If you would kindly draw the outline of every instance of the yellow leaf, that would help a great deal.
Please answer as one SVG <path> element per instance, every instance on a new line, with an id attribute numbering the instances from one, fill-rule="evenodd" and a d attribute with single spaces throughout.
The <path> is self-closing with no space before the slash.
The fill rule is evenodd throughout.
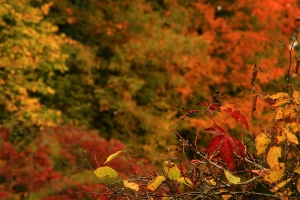
<path id="1" fill-rule="evenodd" d="M 295 89 L 292 95 L 293 99 L 296 104 L 300 104 L 300 93 L 297 91 Z"/>
<path id="2" fill-rule="evenodd" d="M 281 200 L 289 200 L 290 198 L 288 197 L 292 194 L 292 190 L 291 192 L 290 188 L 286 188 L 285 190 L 278 192 L 279 195 Z"/>
<path id="3" fill-rule="evenodd" d="M 267 182 L 272 183 L 279 181 L 283 176 L 284 174 L 284 170 L 274 170 L 276 171 L 271 171 L 269 174 L 264 176 L 264 180 Z"/>
<path id="4" fill-rule="evenodd" d="M 297 173 L 300 174 L 300 167 L 297 168 L 293 171 Z"/>
<path id="5" fill-rule="evenodd" d="M 285 121 L 290 122 L 294 120 L 296 118 L 297 114 L 296 110 L 295 109 L 294 105 L 290 104 L 291 105 L 287 105 L 283 110 L 283 117 Z"/>
<path id="6" fill-rule="evenodd" d="M 233 195 L 226 194 L 225 195 L 221 195 L 223 200 L 229 200 L 232 196 Z M 220 192 L 229 192 L 225 189 L 220 189 Z"/>
<path id="7" fill-rule="evenodd" d="M 119 151 L 115 153 L 110 155 L 106 160 L 104 163 L 105 164 L 110 161 L 117 157 L 119 154 L 123 152 L 124 151 Z"/>
<path id="8" fill-rule="evenodd" d="M 173 163 L 169 161 L 164 161 L 163 166 L 163 168 L 165 172 L 169 178 L 169 179 L 173 180 L 177 180 L 180 176 L 180 171 L 175 163 Z"/>
<path id="9" fill-rule="evenodd" d="M 300 178 L 298 178 L 297 185 L 297 190 L 300 194 Z"/>
<path id="10" fill-rule="evenodd" d="M 286 137 L 284 133 L 280 132 L 280 133 L 276 135 L 277 143 L 278 144 L 286 140 Z"/>
<path id="11" fill-rule="evenodd" d="M 135 191 L 138 191 L 139 189 L 139 185 L 135 183 L 131 182 L 128 182 L 128 180 L 123 180 L 124 186 L 131 189 Z"/>
<path id="12" fill-rule="evenodd" d="M 283 118 L 283 113 L 282 108 L 277 108 L 275 111 L 274 115 L 274 119 L 277 120 L 279 120 Z"/>
<path id="13" fill-rule="evenodd" d="M 189 178 L 181 177 L 177 179 L 177 182 L 184 184 L 192 188 L 193 188 L 193 184 L 191 180 Z"/>
<path id="14" fill-rule="evenodd" d="M 278 184 L 274 187 L 271 189 L 269 190 L 274 193 L 280 189 L 280 188 L 285 186 L 291 179 L 290 177 L 289 179 L 285 180 Z"/>
<path id="15" fill-rule="evenodd" d="M 55 90 L 48 86 L 46 89 L 48 93 L 52 95 L 55 94 Z"/>
<path id="16" fill-rule="evenodd" d="M 276 100 L 280 99 L 284 99 L 289 98 L 289 95 L 286 93 L 280 92 L 276 94 L 271 96 L 272 99 L 276 101 Z"/>
<path id="17" fill-rule="evenodd" d="M 257 155 L 259 155 L 265 152 L 266 150 L 266 149 L 271 141 L 271 140 L 266 134 L 262 132 L 263 133 L 261 133 L 256 137 L 255 142 L 257 151 Z"/>
<path id="18" fill-rule="evenodd" d="M 299 144 L 297 137 L 296 137 L 290 128 L 283 128 L 283 133 L 285 134 L 287 141 L 289 141 L 291 143 L 295 144 Z"/>
<path id="19" fill-rule="evenodd" d="M 211 185 L 214 186 L 216 185 L 216 183 L 214 179 L 205 179 L 206 182 Z"/>
<path id="20" fill-rule="evenodd" d="M 118 177 L 118 173 L 113 169 L 107 166 L 103 166 L 105 167 L 100 167 L 95 170 L 94 169 L 94 173 L 95 173 L 97 177 L 101 178 L 110 177 L 108 178 L 113 178 Z"/>
<path id="21" fill-rule="evenodd" d="M 280 99 L 278 100 L 277 100 L 275 104 L 274 104 L 271 106 L 278 107 L 290 102 L 290 99 Z"/>
<path id="22" fill-rule="evenodd" d="M 280 166 L 278 161 L 278 158 L 282 157 L 281 156 L 281 147 L 273 146 L 269 149 L 269 150 L 267 154 L 266 161 L 268 165 L 269 165 L 271 170 L 281 170 L 277 168 Z"/>
<path id="23" fill-rule="evenodd" d="M 147 184 L 147 189 L 151 191 L 157 190 L 156 189 L 165 179 L 165 177 L 163 176 L 157 176 L 155 180 L 153 182 L 148 185 Z"/>
<path id="24" fill-rule="evenodd" d="M 224 169 L 225 175 L 226 177 L 229 182 L 235 184 L 240 183 L 240 177 L 237 177 L 231 174 L 229 171 L 225 170 Z"/>

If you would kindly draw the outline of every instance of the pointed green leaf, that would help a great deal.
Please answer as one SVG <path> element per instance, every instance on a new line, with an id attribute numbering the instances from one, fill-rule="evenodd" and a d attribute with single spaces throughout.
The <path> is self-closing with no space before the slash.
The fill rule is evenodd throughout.
<path id="1" fill-rule="evenodd" d="M 106 177 L 113 178 L 118 177 L 118 173 L 113 169 L 107 166 L 103 166 L 105 167 L 100 167 L 95 170 L 94 169 L 94 173 L 95 173 L 97 177 L 102 178 Z"/>
<path id="2" fill-rule="evenodd" d="M 106 160 L 104 163 L 105 164 L 110 161 L 117 157 L 119 154 L 123 152 L 124 151 L 119 151 L 115 153 L 110 155 Z"/>
<path id="3" fill-rule="evenodd" d="M 169 178 L 169 179 L 173 180 L 177 180 L 180 176 L 180 171 L 175 163 L 173 163 L 169 161 L 164 161 L 163 166 L 163 168 L 165 172 Z"/>

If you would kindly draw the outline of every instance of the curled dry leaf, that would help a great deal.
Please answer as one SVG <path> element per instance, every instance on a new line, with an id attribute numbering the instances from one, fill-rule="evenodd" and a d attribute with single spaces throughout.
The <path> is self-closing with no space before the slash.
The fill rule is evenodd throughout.
<path id="1" fill-rule="evenodd" d="M 259 96 L 255 95 L 252 100 L 252 116 L 253 114 L 256 110 L 257 97 Z"/>
<path id="2" fill-rule="evenodd" d="M 256 79 L 258 71 L 257 64 L 256 62 L 255 64 L 252 71 L 252 76 L 250 80 L 251 81 L 250 84 L 253 88 L 254 84 L 254 83 Z"/>

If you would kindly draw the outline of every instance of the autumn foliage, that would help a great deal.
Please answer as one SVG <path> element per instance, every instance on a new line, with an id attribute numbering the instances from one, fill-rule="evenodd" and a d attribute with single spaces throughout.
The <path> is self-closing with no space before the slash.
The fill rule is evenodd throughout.
<path id="1" fill-rule="evenodd" d="M 0 177 L 0 199 L 117 199 L 121 198 L 142 199 L 190 199 L 194 198 L 251 199 L 255 198 L 272 199 L 299 199 L 300 183 L 299 148 L 299 115 L 300 97 L 298 77 L 300 62 L 298 46 L 299 3 L 294 0 L 236 0 L 222 1 L 200 0 L 191 1 L 175 0 L 117 0 L 113 1 L 77 0 L 0 0 Z"/>

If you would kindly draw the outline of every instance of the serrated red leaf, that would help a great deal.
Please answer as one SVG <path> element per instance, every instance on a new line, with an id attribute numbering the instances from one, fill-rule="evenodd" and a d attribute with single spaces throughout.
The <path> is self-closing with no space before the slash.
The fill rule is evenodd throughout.
<path id="1" fill-rule="evenodd" d="M 212 126 L 208 128 L 204 129 L 203 130 L 207 131 L 212 134 L 217 135 L 225 135 L 225 131 L 220 127 L 216 125 Z"/>
<path id="2" fill-rule="evenodd" d="M 225 137 L 223 141 L 220 148 L 220 155 L 222 159 L 230 171 L 234 171 L 236 166 L 234 158 L 234 154 L 233 153 L 231 144 L 229 138 L 231 137 Z"/>
<path id="3" fill-rule="evenodd" d="M 215 156 L 218 152 L 220 149 L 221 144 L 225 137 L 223 135 L 219 135 L 219 136 L 214 137 L 210 142 L 208 146 L 205 150 L 207 153 L 208 151 L 208 156 L 211 157 Z"/>
<path id="4" fill-rule="evenodd" d="M 237 123 L 239 119 L 248 131 L 249 131 L 249 125 L 246 119 L 240 112 L 241 111 L 234 110 L 236 111 L 232 111 L 232 109 L 228 107 L 224 110 L 223 111 L 230 113 L 232 117 L 236 120 Z"/>
<path id="5" fill-rule="evenodd" d="M 236 122 L 237 122 L 239 119 L 248 131 L 249 131 L 249 126 L 247 121 L 245 117 L 238 111 L 234 111 L 230 114 L 235 118 Z"/>
<path id="6" fill-rule="evenodd" d="M 195 104 L 196 105 L 204 106 L 208 107 L 208 103 L 203 101 L 201 101 Z"/>

